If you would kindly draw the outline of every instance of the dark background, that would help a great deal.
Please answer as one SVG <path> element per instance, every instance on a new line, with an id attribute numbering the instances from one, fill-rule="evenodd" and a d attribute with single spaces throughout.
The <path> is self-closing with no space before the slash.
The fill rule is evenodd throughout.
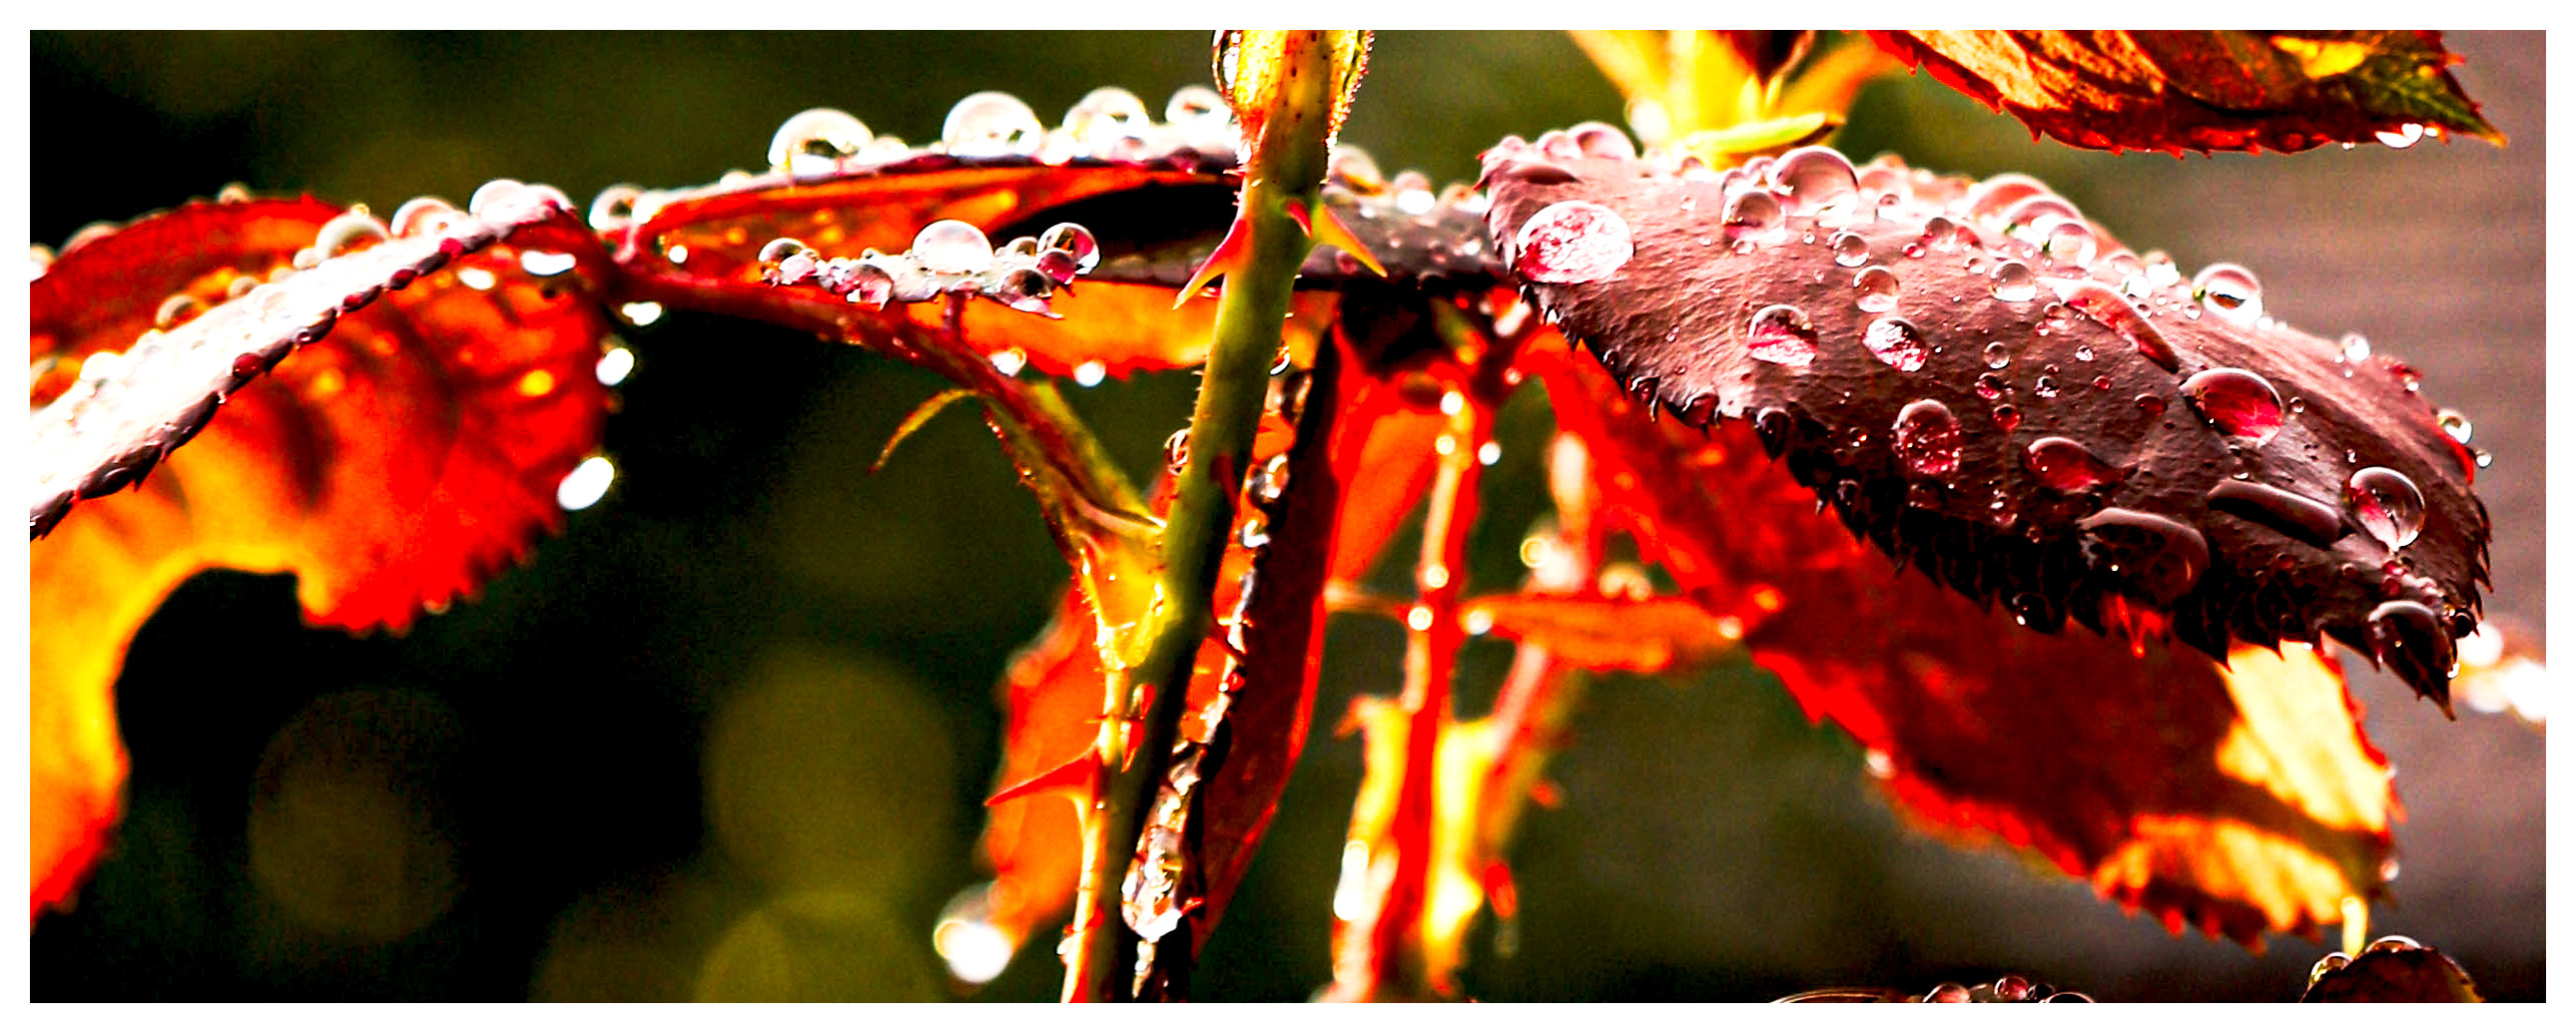
<path id="1" fill-rule="evenodd" d="M 121 845 L 68 914 L 45 917 L 32 935 L 32 993 L 39 999 L 1051 998 L 1061 974 L 1042 938 L 980 991 L 948 983 L 927 935 L 944 900 L 980 878 L 970 854 L 998 751 L 992 687 L 1009 653 L 1042 626 L 1065 572 L 986 430 L 956 415 L 932 422 L 877 476 L 862 473 L 903 413 L 942 384 L 914 368 L 761 326 L 677 315 L 626 334 L 642 361 L 607 432 L 621 475 L 612 494 L 483 595 L 397 639 L 302 629 L 288 579 L 212 574 L 187 584 L 139 635 L 118 693 L 133 772 Z M 460 200 L 495 175 L 552 183 L 581 200 L 614 181 L 679 186 L 759 164 L 775 124 L 807 106 L 834 105 L 908 141 L 934 139 L 948 104 L 975 89 L 1010 89 L 1051 120 L 1093 85 L 1124 84 L 1149 102 L 1209 76 L 1206 32 L 797 34 L 33 34 L 32 231 L 40 243 L 240 183 L 392 207 L 417 193 Z M 1769 675 L 1736 666 L 1684 684 L 1604 679 L 1552 771 L 1566 804 L 1530 814 L 1513 854 L 1524 908 L 1510 955 L 1480 927 L 1465 984 L 1486 1000 L 1756 1000 L 1835 983 L 1922 987 L 2012 969 L 2118 1000 L 2291 1000 L 2324 946 L 2277 938 L 2261 957 L 2127 915 L 2040 863 L 1995 850 L 1962 851 L 1907 828 L 1874 793 L 1842 733 L 1808 725 Z M 1893 148 L 1924 168 L 2037 173 L 2135 246 L 2166 248 L 2184 269 L 2237 260 L 2264 278 L 2267 309 L 2317 333 L 2358 332 L 2423 369 L 2429 396 L 2467 411 L 2497 461 L 2477 482 L 2498 523 L 2492 612 L 2538 633 L 2542 612 L 2543 74 L 2539 33 L 2455 33 L 2460 79 L 2513 141 L 2190 159 L 2072 152 L 1923 78 L 1891 78 L 1866 92 L 1840 145 L 1858 157 Z M 2544 978 L 2542 735 L 2510 718 L 2465 712 L 2455 725 L 2354 661 L 2371 734 L 2401 771 L 2403 875 L 2373 925 L 2445 948 L 2496 998 L 2538 999 Z M 1200 970 L 1202 999 L 1299 1001 L 1328 980 L 1329 898 L 1359 765 L 1357 743 L 1324 735 L 1355 693 L 1395 691 L 1402 638 L 1392 626 L 1347 617 L 1333 625 L 1315 736 L 1267 847 Z M 1345 140 L 1441 181 L 1472 176 L 1475 152 L 1502 136 L 1618 115 L 1618 96 L 1561 34 L 1381 34 Z M 1547 412 L 1531 397 L 1511 409 L 1473 576 L 1503 585 L 1535 503 Z M 1075 399 L 1121 458 L 1145 472 L 1187 412 L 1191 378 L 1160 375 L 1088 390 Z M 1470 654 L 1462 714 L 1489 700 L 1502 653 Z"/>

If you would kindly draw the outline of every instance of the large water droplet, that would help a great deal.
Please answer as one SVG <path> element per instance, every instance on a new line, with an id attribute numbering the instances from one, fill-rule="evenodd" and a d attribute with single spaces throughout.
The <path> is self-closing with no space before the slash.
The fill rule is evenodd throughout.
<path id="1" fill-rule="evenodd" d="M 2210 422 L 2229 435 L 2250 440 L 2257 445 L 2268 442 L 2283 426 L 2284 414 L 2279 394 L 2266 379 L 2250 371 L 2236 368 L 2216 368 L 2197 373 L 2182 384 L 2183 392 Z"/>
<path id="2" fill-rule="evenodd" d="M 911 247 L 912 253 L 930 272 L 949 275 L 974 275 L 990 270 L 994 259 L 993 248 L 982 231 L 971 224 L 956 220 L 939 220 L 924 227 L 917 235 Z"/>
<path id="3" fill-rule="evenodd" d="M 1585 201 L 1562 201 L 1542 209 L 1523 224 L 1517 235 L 1515 269 L 1523 279 L 1549 283 L 1586 283 L 1614 275 L 1633 255 L 1632 233 L 1626 221 L 1608 207 Z"/>
<path id="4" fill-rule="evenodd" d="M 380 242 L 390 239 L 392 235 L 388 227 L 374 219 L 363 206 L 357 206 L 329 220 L 317 231 L 313 245 L 295 256 L 293 264 L 298 268 L 310 268 L 329 258 L 356 249 L 359 244 Z"/>
<path id="5" fill-rule="evenodd" d="M 1900 318 L 1886 317 L 1873 321 L 1864 333 L 1864 344 L 1876 358 L 1901 371 L 1912 372 L 1920 369 L 1926 360 L 1928 349 L 1923 336 L 1911 322 Z"/>
<path id="6" fill-rule="evenodd" d="M 1208 86 L 1195 84 L 1178 89 L 1168 100 L 1164 115 L 1165 121 L 1185 130 L 1203 130 L 1221 127 L 1231 118 L 1231 110 L 1224 97 Z"/>
<path id="7" fill-rule="evenodd" d="M 2457 443 L 2466 444 L 2470 441 L 2473 428 L 2470 419 L 2457 410 L 2444 408 L 2437 415 L 2437 425 Z"/>
<path id="8" fill-rule="evenodd" d="M 1044 128 L 1033 110 L 1018 98 L 1002 91 L 981 91 L 961 99 L 949 112 L 942 128 L 942 141 L 950 155 L 973 158 L 1035 155 L 1044 145 Z"/>
<path id="9" fill-rule="evenodd" d="M 1776 196 L 1758 186 L 1749 186 L 1729 192 L 1723 214 L 1723 222 L 1728 240 L 1766 242 L 1783 227 L 1785 213 Z"/>
<path id="10" fill-rule="evenodd" d="M 786 119 L 774 133 L 767 152 L 769 165 L 796 178 L 829 174 L 843 160 L 856 156 L 874 136 L 861 121 L 845 112 L 834 108 L 818 107 L 801 112 Z"/>
<path id="11" fill-rule="evenodd" d="M 464 214 L 443 199 L 423 195 L 406 201 L 396 209 L 388 224 L 389 231 L 395 236 L 404 238 L 442 232 L 463 218 Z"/>
<path id="12" fill-rule="evenodd" d="M 1120 87 L 1110 86 L 1093 89 L 1068 110 L 1064 120 L 1064 130 L 1086 151 L 1096 156 L 1103 156 L 1126 140 L 1138 137 L 1150 130 L 1153 120 L 1150 112 L 1136 95 Z"/>
<path id="13" fill-rule="evenodd" d="M 2007 173 L 1985 179 L 1970 191 L 1966 203 L 1968 214 L 1974 218 L 1983 219 L 1999 216 L 2009 207 L 2029 197 L 2048 193 L 2048 188 L 2033 177 L 2016 173 Z"/>
<path id="14" fill-rule="evenodd" d="M 2101 459 L 2080 442 L 2061 436 L 2048 436 L 2033 441 L 2025 448 L 2025 465 L 2044 486 L 2061 493 L 2074 493 L 2125 480 L 2134 468 L 2113 465 Z"/>
<path id="15" fill-rule="evenodd" d="M 2424 695 L 2434 695 L 2447 680 L 2454 663 L 2454 643 L 2431 608 L 2409 600 L 2389 600 L 2378 605 L 2368 616 L 2369 639 L 2374 657 Z"/>
<path id="16" fill-rule="evenodd" d="M 1845 231 L 1834 234 L 1829 242 L 1836 264 L 1848 268 L 1858 267 L 1867 263 L 1869 256 L 1869 250 L 1866 240 L 1856 233 Z"/>
<path id="17" fill-rule="evenodd" d="M 2172 519 L 2141 511 L 2111 507 L 2078 521 L 2084 555 L 2091 565 L 2118 575 L 2157 605 L 2169 605 L 2191 590 L 2210 562 L 2206 539 L 2199 531 Z"/>
<path id="18" fill-rule="evenodd" d="M 2097 239 L 2087 224 L 2081 220 L 2065 220 L 2057 223 L 2048 230 L 2045 249 L 2050 259 L 2067 265 L 2084 266 L 2092 261 L 2098 249 Z"/>
<path id="19" fill-rule="evenodd" d="M 2164 338 L 2127 299 L 2106 286 L 2088 279 L 2046 280 L 2065 304 L 2128 340 L 2139 352 L 2168 372 L 2179 371 L 2179 359 Z"/>
<path id="20" fill-rule="evenodd" d="M 1830 147 L 1808 146 L 1794 149 L 1780 156 L 1768 171 L 1771 188 L 1785 198 L 1787 211 L 1792 214 L 1812 215 L 1829 206 L 1855 204 L 1858 199 L 1857 173 L 1846 157 Z"/>
<path id="21" fill-rule="evenodd" d="M 2192 293 L 2212 311 L 2237 323 L 2251 325 L 2261 316 L 2263 308 L 2260 285 L 2252 273 L 2241 266 L 2230 263 L 2216 263 L 2202 269 L 2192 280 Z"/>
<path id="22" fill-rule="evenodd" d="M 845 300 L 881 310 L 891 299 L 895 283 L 892 274 L 877 262 L 871 260 L 859 262 L 849 269 L 838 287 L 844 294 Z"/>
<path id="23" fill-rule="evenodd" d="M 1791 305 L 1769 305 L 1755 313 L 1748 324 L 1747 337 L 1748 353 L 1755 358 L 1784 365 L 1802 367 L 1811 363 L 1816 353 L 1816 336 L 1808 316 L 1800 309 Z"/>
<path id="24" fill-rule="evenodd" d="M 1093 234 L 1081 225 L 1073 223 L 1059 223 L 1049 228 L 1036 242 L 1042 257 L 1046 251 L 1063 251 L 1074 259 L 1073 272 L 1079 274 L 1088 273 L 1096 267 L 1099 261 L 1099 247 Z"/>
<path id="25" fill-rule="evenodd" d="M 1054 288 L 1055 282 L 1034 267 L 1013 268 L 1002 275 L 991 296 L 996 300 L 1016 310 L 1043 314 L 1052 312 L 1047 300 Z"/>
<path id="26" fill-rule="evenodd" d="M 1997 264 L 1990 274 L 1990 293 L 1999 300 L 2014 303 L 2031 301 L 2037 294 L 2036 277 L 2026 265 L 2018 261 L 2007 260 Z"/>
<path id="27" fill-rule="evenodd" d="M 1997 218 L 2009 227 L 2013 227 L 2017 236 L 2043 244 L 2047 238 L 2046 233 L 2061 221 L 2082 222 L 2082 216 L 2069 202 L 2053 195 L 2036 195 L 2026 197 L 2007 208 Z"/>
<path id="28" fill-rule="evenodd" d="M 2342 515 L 2334 506 L 2284 489 L 2249 481 L 2221 480 L 2207 495 L 2211 510 L 2230 513 L 2265 525 L 2321 548 L 2340 538 L 2343 532 Z"/>
<path id="29" fill-rule="evenodd" d="M 1940 401 L 1923 399 L 1908 404 L 1900 411 L 1892 427 L 1891 447 L 1907 471 L 1917 476 L 1941 476 L 1955 471 L 1959 462 L 1962 438 L 1961 428 L 1951 411 Z"/>
<path id="30" fill-rule="evenodd" d="M 1868 312 L 1886 312 L 1896 307 L 1900 289 L 1898 279 L 1892 270 L 1882 265 L 1872 265 L 1861 270 L 1851 281 L 1859 296 L 1855 304 L 1860 310 Z"/>
<path id="31" fill-rule="evenodd" d="M 1637 156 L 1635 145 L 1625 132 L 1614 126 L 1600 121 L 1589 121 L 1572 126 L 1567 132 L 1583 156 L 1633 161 Z"/>
<path id="32" fill-rule="evenodd" d="M 2426 505 L 2419 488 L 2409 477 L 2393 469 L 2373 466 L 2356 471 L 2347 482 L 2345 495 L 2348 507 L 2356 522 L 2362 529 L 2391 549 L 2402 548 L 2415 540 L 2422 529 Z"/>

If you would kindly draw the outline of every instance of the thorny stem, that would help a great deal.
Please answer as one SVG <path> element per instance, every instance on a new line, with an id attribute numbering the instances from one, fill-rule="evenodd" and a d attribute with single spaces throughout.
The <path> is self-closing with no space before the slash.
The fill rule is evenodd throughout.
<path id="1" fill-rule="evenodd" d="M 1151 701 L 1127 743 L 1126 721 L 1105 721 L 1098 748 L 1108 775 L 1087 816 L 1083 872 L 1074 916 L 1075 940 L 1063 993 L 1066 1001 L 1120 1001 L 1132 999 L 1139 940 L 1119 911 L 1123 882 L 1179 734 L 1193 663 L 1212 623 L 1214 583 L 1265 402 L 1269 368 L 1278 349 L 1296 272 L 1314 242 L 1287 212 L 1292 199 L 1313 209 L 1326 167 L 1327 118 L 1337 98 L 1331 57 L 1318 32 L 1305 47 L 1288 47 L 1278 102 L 1259 140 L 1251 140 L 1238 217 L 1248 245 L 1240 263 L 1227 269 L 1211 349 L 1191 421 L 1188 458 L 1179 475 L 1162 538 L 1163 567 L 1155 609 L 1145 620 L 1149 644 L 1140 663 L 1119 675 L 1120 709 L 1131 715 L 1138 695 Z"/>

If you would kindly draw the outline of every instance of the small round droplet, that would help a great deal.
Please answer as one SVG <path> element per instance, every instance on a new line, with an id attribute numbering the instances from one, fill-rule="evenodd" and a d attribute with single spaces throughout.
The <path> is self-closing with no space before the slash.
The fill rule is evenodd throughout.
<path id="1" fill-rule="evenodd" d="M 616 184 L 603 189 L 595 197 L 587 213 L 587 223 L 595 230 L 610 230 L 634 220 L 637 202 L 643 193 L 643 189 L 633 184 Z"/>
<path id="2" fill-rule="evenodd" d="M 2059 395 L 2060 389 L 2054 377 L 2043 375 L 2035 379 L 2033 386 L 2033 394 L 2042 399 L 2053 399 Z"/>
<path id="3" fill-rule="evenodd" d="M 2352 956 L 2340 951 L 2330 953 L 2319 959 L 2311 969 L 2309 980 L 2311 985 L 2328 974 L 2339 970 L 2350 964 Z"/>
<path id="4" fill-rule="evenodd" d="M 760 262 L 767 265 L 774 265 L 784 261 L 791 256 L 812 250 L 803 241 L 789 237 L 781 237 L 772 240 L 764 245 L 758 256 Z"/>
<path id="5" fill-rule="evenodd" d="M 1821 209 L 1837 204 L 1850 205 L 1858 201 L 1857 174 L 1850 161 L 1838 151 L 1825 146 L 1807 146 L 1793 149 L 1781 155 L 1768 170 L 1771 188 L 1785 198 L 1789 214 L 1812 215 Z"/>
<path id="6" fill-rule="evenodd" d="M 1978 245 L 1974 231 L 1946 217 L 1936 215 L 1927 219 L 1918 243 L 1936 251 L 1950 252 Z"/>
<path id="7" fill-rule="evenodd" d="M 1835 233 L 1829 242 L 1836 264 L 1848 268 L 1855 268 L 1868 263 L 1869 251 L 1866 240 L 1856 233 L 1844 231 Z"/>
<path id="8" fill-rule="evenodd" d="M 1018 157 L 1033 155 L 1044 147 L 1044 128 L 1033 110 L 1018 98 L 1002 91 L 982 91 L 965 97 L 952 107 L 943 125 L 941 140 L 950 155 L 969 158 Z"/>
<path id="9" fill-rule="evenodd" d="M 1981 181 L 1970 192 L 1966 200 L 1968 215 L 1981 219 L 1999 216 L 2009 207 L 2029 197 L 2050 193 L 2046 186 L 2028 175 L 2017 173 L 2005 173 Z"/>
<path id="10" fill-rule="evenodd" d="M 1917 476 L 1942 476 L 1957 470 L 1961 452 L 1962 431 L 1952 412 L 1938 400 L 1922 399 L 1911 403 L 1901 409 L 1893 425 L 1890 446 L 1906 470 Z"/>
<path id="11" fill-rule="evenodd" d="M 2424 136 L 2425 131 L 2422 125 L 2414 123 L 2407 123 L 2394 130 L 2379 130 L 2375 135 L 2379 142 L 2393 149 L 2403 149 L 2411 147 Z"/>
<path id="12" fill-rule="evenodd" d="M 993 298 L 1016 310 L 1037 313 L 1048 313 L 1050 309 L 1047 299 L 1053 291 L 1054 282 L 1036 269 L 1023 267 L 1009 270 L 993 288 Z"/>
<path id="13" fill-rule="evenodd" d="M 2007 367 L 2011 361 L 2011 349 L 2000 341 L 1988 343 L 1983 350 L 1983 361 L 1988 368 L 2000 370 Z"/>
<path id="14" fill-rule="evenodd" d="M 1993 408 L 1991 415 L 1998 428 L 2007 432 L 2017 429 L 2023 419 L 2017 407 L 2008 403 L 1998 405 Z"/>
<path id="15" fill-rule="evenodd" d="M 1868 312 L 1887 312 L 1896 306 L 1900 289 L 1898 280 L 1893 271 L 1882 265 L 1872 265 L 1861 270 L 1853 279 L 1853 286 L 1859 295 L 1856 305 L 1860 310 Z"/>
<path id="16" fill-rule="evenodd" d="M 770 167 L 796 177 L 829 174 L 844 160 L 856 156 L 874 137 L 860 120 L 839 109 L 818 106 L 787 118 L 774 133 L 766 154 Z"/>
<path id="17" fill-rule="evenodd" d="M 2350 364 L 2356 364 L 2367 360 L 2371 354 L 2371 346 L 2365 337 L 2358 333 L 2346 333 L 2340 340 L 2340 352 L 2343 362 Z"/>
<path id="18" fill-rule="evenodd" d="M 2010 391 L 2009 383 L 1992 372 L 1979 375 L 1974 384 L 1975 391 L 1981 398 L 1991 401 L 2001 397 Z"/>
<path id="19" fill-rule="evenodd" d="M 2095 358 L 2095 352 L 2089 344 L 2078 344 L 2073 353 L 2076 360 L 2089 362 Z"/>
<path id="20" fill-rule="evenodd" d="M 895 281 L 891 273 L 875 261 L 863 261 L 851 268 L 845 275 L 844 298 L 850 302 L 881 310 L 891 299 Z"/>
<path id="21" fill-rule="evenodd" d="M 1066 252 L 1074 258 L 1076 273 L 1090 273 L 1099 263 L 1100 250 L 1094 235 L 1081 225 L 1073 223 L 1059 223 L 1049 228 L 1036 242 L 1041 253 L 1052 250 Z"/>
<path id="22" fill-rule="evenodd" d="M 1776 196 L 1758 186 L 1748 186 L 1729 192 L 1723 213 L 1723 222 L 1727 238 L 1732 241 L 1758 243 L 1766 242 L 1780 230 L 1785 220 L 1785 212 Z"/>
<path id="23" fill-rule="evenodd" d="M 1582 154 L 1590 157 L 1632 160 L 1638 156 L 1635 145 L 1625 132 L 1610 124 L 1597 121 L 1589 121 L 1573 126 L 1567 131 Z"/>
<path id="24" fill-rule="evenodd" d="M 205 308 L 205 304 L 193 295 L 183 292 L 166 297 L 156 311 L 153 324 L 156 329 L 169 330 L 201 314 Z"/>
<path id="25" fill-rule="evenodd" d="M 940 220 L 923 227 L 913 241 L 911 252 L 930 272 L 948 275 L 975 275 L 991 269 L 994 259 L 993 248 L 982 231 L 971 224 L 956 220 Z"/>
<path id="26" fill-rule="evenodd" d="M 1756 359 L 1796 367 L 1804 367 L 1812 362 L 1816 353 L 1816 335 L 1808 316 L 1796 306 L 1781 304 L 1765 307 L 1754 314 L 1747 327 L 1747 345 L 1749 354 Z"/>
<path id="27" fill-rule="evenodd" d="M 2182 384 L 2184 393 L 2210 422 L 2228 435 L 2251 440 L 2256 446 L 2268 442 L 2282 427 L 2284 420 L 2283 408 L 2278 393 L 2267 380 L 2251 371 L 2229 367 L 2202 371 Z"/>
<path id="28" fill-rule="evenodd" d="M 1178 89 L 1167 101 L 1164 117 L 1166 122 L 1185 129 L 1205 129 L 1222 125 L 1231 118 L 1231 109 L 1222 96 L 1208 86 L 1195 84 Z"/>
<path id="29" fill-rule="evenodd" d="M 2020 1001 L 2030 995 L 2033 985 L 2027 978 L 2017 975 L 2005 975 L 1998 978 L 1993 985 L 1993 995 L 2008 1001 Z"/>
<path id="30" fill-rule="evenodd" d="M 2403 548 L 2417 538 L 2423 526 L 2425 503 L 2420 490 L 2411 478 L 2395 470 L 2375 466 L 2356 471 L 2346 483 L 2346 501 L 2356 523 L 2373 537 L 2391 549 Z"/>
<path id="31" fill-rule="evenodd" d="M 406 238 L 442 232 L 465 216 L 448 202 L 436 197 L 422 196 L 405 202 L 394 211 L 387 228 L 394 236 Z"/>
<path id="32" fill-rule="evenodd" d="M 2080 442 L 2061 436 L 2050 436 L 2035 440 L 2026 447 L 2024 456 L 2025 464 L 2043 486 L 2062 493 L 2074 493 L 2125 480 L 2131 470 L 2105 462 Z"/>
<path id="33" fill-rule="evenodd" d="M 1563 201 L 1543 208 L 1522 225 L 1516 237 L 1516 270 L 1524 279 L 1548 283 L 1587 283 L 1614 275 L 1634 255 L 1630 225 L 1612 209 L 1588 201 Z"/>
<path id="34" fill-rule="evenodd" d="M 1919 370 L 1926 360 L 1928 349 L 1923 337 L 1915 325 L 1901 318 L 1885 317 L 1873 321 L 1864 333 L 1864 344 L 1875 357 L 1900 371 L 1911 372 Z"/>
<path id="35" fill-rule="evenodd" d="M 2018 261 L 2007 260 L 1997 264 L 1989 275 L 1991 294 L 1999 300 L 2014 303 L 2028 302 L 2037 295 L 2037 280 L 2028 266 Z"/>
<path id="36" fill-rule="evenodd" d="M 1098 156 L 1127 139 L 1140 136 L 1151 128 L 1153 119 L 1141 99 L 1131 92 L 1119 87 L 1110 86 L 1094 89 L 1079 100 L 1066 114 L 1063 125 L 1066 132 L 1088 152 Z"/>
<path id="37" fill-rule="evenodd" d="M 375 220 L 363 206 L 357 206 L 327 221 L 318 231 L 313 245 L 296 256 L 294 264 L 298 268 L 310 268 L 320 262 L 355 249 L 361 242 L 370 244 L 391 239 L 392 233 L 387 226 Z"/>
<path id="38" fill-rule="evenodd" d="M 2445 408 L 2437 414 L 2437 423 L 2444 433 L 2460 444 L 2466 444 L 2470 441 L 2473 428 L 2470 419 L 2457 410 Z"/>
<path id="39" fill-rule="evenodd" d="M 2241 266 L 2230 263 L 2215 263 L 2201 270 L 2192 280 L 2192 294 L 2214 312 L 2240 324 L 2251 324 L 2262 314 L 2263 308 L 2260 285 L 2252 273 Z"/>
<path id="40" fill-rule="evenodd" d="M 602 456 L 592 456 L 585 459 L 559 482 L 556 497 L 560 507 L 568 511 L 576 511 L 588 508 L 603 498 L 614 480 L 616 471 L 611 461 Z"/>
<path id="41" fill-rule="evenodd" d="M 2065 220 L 2057 223 L 2048 230 L 2045 249 L 2051 259 L 2068 265 L 2081 266 L 2089 264 L 2094 258 L 2098 248 L 2097 239 L 2087 224 L 2080 220 Z"/>

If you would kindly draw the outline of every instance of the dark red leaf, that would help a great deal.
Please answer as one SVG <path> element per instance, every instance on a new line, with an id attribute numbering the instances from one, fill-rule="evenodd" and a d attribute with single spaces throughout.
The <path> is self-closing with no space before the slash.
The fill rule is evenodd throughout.
<path id="1" fill-rule="evenodd" d="M 2436 949 L 2425 947 L 2406 937 L 2392 935 L 2373 942 L 2356 957 L 2337 952 L 2319 962 L 2299 1003 L 2480 1003 L 2484 1001 L 2468 974 L 2458 964 Z"/>
<path id="2" fill-rule="evenodd" d="M 1883 159 L 1859 174 L 1833 150 L 1809 147 L 1722 174 L 1614 157 L 1566 157 L 1513 139 L 1487 154 L 1491 223 L 1539 307 L 1598 355 L 1629 392 L 1693 426 L 1749 417 L 1790 471 L 1856 531 L 1974 601 L 2002 603 L 2034 627 L 2052 631 L 2070 619 L 2099 631 L 2119 599 L 2165 614 L 2177 636 L 2217 658 L 2232 637 L 2260 645 L 2329 635 L 2394 668 L 2422 693 L 2444 702 L 2453 639 L 2474 629 L 2490 529 L 2463 451 L 2441 428 L 2411 369 L 2384 356 L 2349 359 L 2340 347 L 2260 316 L 2260 290 L 2241 268 L 2214 265 L 2192 283 L 2141 262 L 2028 177 L 1938 179 Z"/>
<path id="3" fill-rule="evenodd" d="M 2420 31 L 1968 31 L 1872 31 L 1875 41 L 1909 65 L 1927 68 L 1944 82 L 2066 143 L 2095 149 L 2299 151 L 2335 142 L 2410 144 L 2429 127 L 2504 142 L 2445 68 L 2461 59 L 2444 49 L 2439 33 Z"/>

